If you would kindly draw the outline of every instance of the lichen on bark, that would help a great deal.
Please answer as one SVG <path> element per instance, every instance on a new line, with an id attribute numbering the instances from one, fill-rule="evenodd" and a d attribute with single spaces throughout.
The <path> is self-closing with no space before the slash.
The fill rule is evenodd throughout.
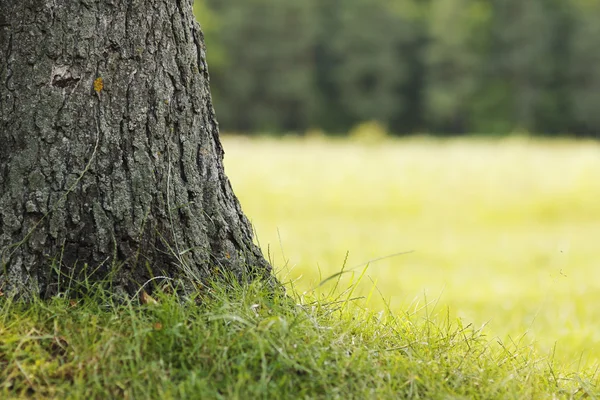
<path id="1" fill-rule="evenodd" d="M 224 173 L 218 127 L 211 101 L 203 35 L 193 16 L 191 0 L 72 1 L 0 0 L 4 20 L 0 25 L 0 239 L 1 259 L 0 284 L 7 288 L 29 288 L 47 295 L 55 294 L 57 273 L 76 278 L 89 274 L 95 279 L 113 278 L 115 284 L 130 292 L 154 276 L 184 277 L 183 269 L 202 280 L 215 274 L 216 270 L 227 271 L 240 279 L 250 276 L 270 277 L 271 269 L 253 240 L 252 230 Z"/>

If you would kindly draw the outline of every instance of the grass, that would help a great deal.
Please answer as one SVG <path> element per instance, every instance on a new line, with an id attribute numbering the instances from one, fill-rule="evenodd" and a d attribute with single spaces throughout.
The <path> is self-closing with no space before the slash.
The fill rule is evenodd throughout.
<path id="1" fill-rule="evenodd" d="M 439 298 L 439 307 L 449 307 L 452 314 L 478 326 L 487 325 L 487 333 L 504 339 L 523 336 L 545 355 L 556 347 L 556 359 L 573 368 L 592 367 L 600 361 L 600 246 L 600 143 L 592 141 L 549 140 L 524 138 L 490 139 L 481 138 L 447 139 L 415 138 L 369 142 L 318 139 L 306 140 L 290 138 L 286 140 L 225 138 L 226 171 L 246 213 L 252 220 L 263 248 L 268 249 L 277 266 L 286 265 L 279 274 L 295 281 L 299 290 L 307 290 L 323 277 L 338 271 L 348 250 L 350 266 L 393 253 L 413 250 L 413 253 L 372 263 L 369 273 L 395 312 L 406 310 L 414 302 Z M 382 308 L 384 303 L 375 297 L 369 307 Z M 370 290 L 370 279 L 356 293 L 363 294 Z"/>
<path id="2" fill-rule="evenodd" d="M 514 342 L 502 343 L 446 314 L 419 316 L 410 312 L 398 315 L 366 309 L 351 299 L 351 291 L 328 299 L 312 294 L 288 297 L 270 294 L 259 282 L 245 287 L 216 283 L 192 298 L 182 299 L 165 292 L 156 295 L 156 300 L 144 305 L 136 302 L 116 303 L 102 288 L 77 301 L 56 298 L 49 302 L 37 301 L 30 305 L 17 304 L 6 298 L 0 300 L 0 398 L 122 398 L 126 399 L 217 398 L 238 399 L 283 398 L 405 398 L 409 399 L 486 398 L 567 398 L 594 394 L 596 378 L 582 374 L 566 374 L 554 367 L 551 359 L 536 357 L 531 348 Z"/>
<path id="3" fill-rule="evenodd" d="M 177 297 L 167 283 L 154 296 L 156 301 L 117 301 L 100 287 L 90 288 L 89 294 L 75 301 L 57 297 L 48 302 L 16 303 L 6 296 L 0 296 L 0 398 L 192 398 L 324 398 L 491 399 L 600 398 L 599 379 L 594 366 L 599 358 L 597 322 L 598 284 L 596 239 L 600 235 L 600 180 L 600 146 L 591 142 L 508 140 L 433 140 L 424 138 L 368 143 L 358 141 L 245 139 L 232 137 L 225 139 L 227 171 L 247 213 L 253 218 L 262 246 L 278 267 L 278 276 L 287 283 L 289 296 L 273 295 L 259 281 L 247 287 L 217 281 L 190 298 Z M 373 261 L 367 270 L 363 261 L 410 249 L 413 253 Z"/>

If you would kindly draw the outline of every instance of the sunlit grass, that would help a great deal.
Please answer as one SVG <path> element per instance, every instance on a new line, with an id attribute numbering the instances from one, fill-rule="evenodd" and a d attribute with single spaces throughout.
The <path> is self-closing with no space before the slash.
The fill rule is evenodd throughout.
<path id="1" fill-rule="evenodd" d="M 299 296 L 293 289 L 288 297 L 272 293 L 272 287 L 257 283 L 241 286 L 229 281 L 210 284 L 188 298 L 174 295 L 169 284 L 154 292 L 155 300 L 146 304 L 116 299 L 100 286 L 85 286 L 86 295 L 76 300 L 56 297 L 49 301 L 36 300 L 28 304 L 13 302 L 10 298 L 0 297 L 0 398 L 5 399 L 284 399 L 564 399 L 592 397 L 597 393 L 597 378 L 587 373 L 576 373 L 556 367 L 550 358 L 537 356 L 529 346 L 509 342 L 499 343 L 486 336 L 485 332 L 441 314 L 422 317 L 408 313 L 397 315 L 365 309 L 347 295 L 325 298 L 311 294 Z"/>
<path id="2" fill-rule="evenodd" d="M 504 339 L 508 336 L 535 344 L 543 352 L 550 352 L 556 343 L 557 359 L 575 366 L 596 364 L 600 357 L 600 145 L 596 142 L 556 141 L 515 138 L 501 140 L 471 139 L 438 140 L 418 138 L 372 143 L 315 139 L 253 139 L 225 137 L 226 171 L 246 213 L 255 225 L 261 245 L 279 268 L 279 277 L 295 280 L 300 290 L 311 288 L 324 276 L 339 271 L 349 250 L 348 268 L 391 253 L 414 250 L 413 253 L 379 261 L 370 265 L 369 274 L 395 310 L 405 310 L 418 302 L 437 299 L 437 309 L 450 306 L 450 312 L 478 326 L 487 323 L 489 332 Z M 375 295 L 369 307 L 383 307 L 383 302 Z M 366 279 L 363 294 L 370 289 Z"/>
<path id="3" fill-rule="evenodd" d="M 0 294 L 0 398 L 139 399 L 284 399 L 309 398 L 372 399 L 563 399 L 597 398 L 599 391 L 597 332 L 598 281 L 596 240 L 600 224 L 599 145 L 594 143 L 532 141 L 512 139 L 503 141 L 418 139 L 372 142 L 357 134 L 360 141 L 226 138 L 227 170 L 247 212 L 254 220 L 263 247 L 289 287 L 287 296 L 258 280 L 246 286 L 225 277 L 198 286 L 198 291 L 185 296 L 176 281 L 166 280 L 138 299 L 113 295 L 103 283 L 73 282 L 73 290 L 50 299 L 19 302 L 7 294 Z M 363 261 L 409 250 L 414 252 L 373 262 L 365 277 Z M 332 280 L 343 266 L 356 272 Z"/>

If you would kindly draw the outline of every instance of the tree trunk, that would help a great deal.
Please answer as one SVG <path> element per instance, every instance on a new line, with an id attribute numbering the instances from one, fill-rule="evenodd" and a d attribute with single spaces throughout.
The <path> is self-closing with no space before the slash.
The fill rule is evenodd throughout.
<path id="1" fill-rule="evenodd" d="M 1 253 L 0 290 L 30 289 L 47 297 L 63 290 L 58 284 L 67 277 L 110 280 L 116 287 L 131 292 L 158 274 L 191 282 L 226 271 L 238 278 L 270 275 L 271 269 L 252 239 L 252 230 L 224 173 L 217 123 L 211 101 L 203 35 L 193 16 L 191 0 L 0 0 L 0 245 Z"/>

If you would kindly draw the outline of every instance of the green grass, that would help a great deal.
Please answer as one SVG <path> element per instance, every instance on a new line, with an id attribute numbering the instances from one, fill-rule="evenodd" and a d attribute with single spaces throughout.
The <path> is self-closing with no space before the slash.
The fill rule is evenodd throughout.
<path id="1" fill-rule="evenodd" d="M 300 291 L 313 287 L 320 277 L 338 271 L 348 250 L 350 266 L 393 253 L 413 250 L 413 253 L 372 263 L 369 273 L 394 311 L 401 312 L 426 298 L 439 299 L 440 307 L 450 307 L 450 313 L 478 326 L 486 324 L 488 334 L 502 338 L 523 336 L 545 355 L 556 347 L 556 359 L 572 368 L 593 367 L 600 361 L 600 200 L 600 143 L 592 141 L 549 140 L 522 138 L 493 139 L 478 138 L 448 139 L 415 138 L 367 142 L 319 139 L 249 139 L 232 137 L 225 139 L 227 173 L 247 215 L 251 218 L 261 243 L 280 268 L 280 276 L 295 280 Z M 381 309 L 384 303 L 375 297 L 368 306 Z M 356 293 L 363 294 L 370 290 L 369 279 Z"/>
<path id="2" fill-rule="evenodd" d="M 165 292 L 155 295 L 157 303 L 141 305 L 136 302 L 116 303 L 102 290 L 75 302 L 59 298 L 48 302 L 36 301 L 30 305 L 17 304 L 6 298 L 0 299 L 0 398 L 123 398 L 127 399 L 214 398 L 342 398 L 403 398 L 412 399 L 483 398 L 563 398 L 594 395 L 598 379 L 590 375 L 567 373 L 554 367 L 552 359 L 536 356 L 530 347 L 514 342 L 502 343 L 444 313 L 430 314 L 426 311 L 397 315 L 365 309 L 351 295 L 352 287 L 336 297 L 325 298 L 313 294 L 288 297 L 270 294 L 260 283 L 226 289 L 219 282 L 192 298 L 182 299 Z"/>
<path id="3" fill-rule="evenodd" d="M 160 398 L 320 398 L 495 399 L 600 398 L 599 380 L 595 367 L 600 355 L 598 334 L 600 279 L 597 244 L 600 231 L 600 145 L 590 142 L 507 140 L 434 140 L 423 138 L 372 142 L 286 139 L 288 140 L 225 138 L 227 172 L 247 214 L 252 218 L 262 245 L 288 288 L 288 297 L 272 294 L 259 281 L 247 287 L 217 282 L 190 298 L 177 297 L 168 285 L 154 295 L 157 304 L 117 301 L 99 287 L 75 302 L 63 298 L 20 304 L 0 294 L 0 398 Z M 411 249 L 411 253 L 374 261 L 365 269 L 364 261 Z M 336 275 L 342 267 L 351 272 Z"/>

